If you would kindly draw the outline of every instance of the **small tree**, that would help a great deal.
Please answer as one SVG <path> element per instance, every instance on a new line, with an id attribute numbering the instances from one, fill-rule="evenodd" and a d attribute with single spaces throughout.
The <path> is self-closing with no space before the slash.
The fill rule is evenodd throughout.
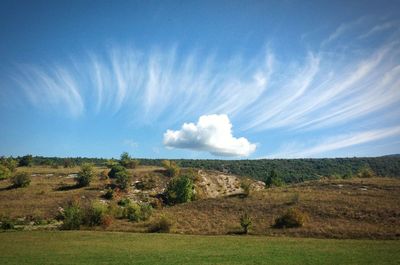
<path id="1" fill-rule="evenodd" d="M 126 190 L 129 186 L 130 182 L 130 176 L 126 170 L 122 170 L 124 171 L 118 171 L 115 176 L 116 179 L 116 183 L 118 187 L 122 190 Z"/>
<path id="2" fill-rule="evenodd" d="M 23 172 L 15 175 L 11 180 L 12 183 L 14 187 L 18 188 L 25 187 L 29 186 L 29 185 L 31 181 L 29 174 Z"/>
<path id="3" fill-rule="evenodd" d="M 252 222 L 251 218 L 250 217 L 246 212 L 245 214 L 240 217 L 240 224 L 243 230 L 244 235 L 245 234 L 248 234 L 248 230 L 251 228 Z"/>
<path id="4" fill-rule="evenodd" d="M 265 182 L 266 186 L 269 187 L 275 186 L 277 187 L 282 186 L 284 185 L 284 181 L 282 179 L 275 170 L 271 170 L 271 171 L 267 178 Z"/>
<path id="5" fill-rule="evenodd" d="M 2 179 L 6 179 L 11 177 L 12 174 L 10 170 L 5 165 L 1 165 L 0 163 L 0 180 Z"/>
<path id="6" fill-rule="evenodd" d="M 126 171 L 126 168 L 119 164 L 115 164 L 111 166 L 111 170 L 108 173 L 109 178 L 111 178 L 112 179 L 117 177 L 117 173 L 120 172 Z"/>
<path id="7" fill-rule="evenodd" d="M 25 166 L 28 167 L 32 165 L 32 161 L 33 159 L 32 155 L 27 155 L 23 156 L 22 158 L 20 158 L 19 162 L 19 166 L 21 167 Z"/>
<path id="8" fill-rule="evenodd" d="M 183 203 L 186 202 L 191 201 L 193 197 L 193 182 L 188 176 L 182 175 L 183 176 L 173 178 L 169 183 L 166 190 L 166 196 L 169 204 Z"/>
<path id="9" fill-rule="evenodd" d="M 375 172 L 368 166 L 364 166 L 364 167 L 360 169 L 357 175 L 358 177 L 363 178 L 370 178 L 375 176 Z"/>
<path id="10" fill-rule="evenodd" d="M 89 186 L 92 179 L 94 175 L 94 172 L 93 165 L 88 163 L 84 163 L 83 165 L 82 163 L 81 169 L 76 178 L 75 179 L 76 183 L 77 181 L 77 186 L 82 187 Z"/>
<path id="11" fill-rule="evenodd" d="M 165 160 L 161 162 L 163 163 L 162 164 L 165 169 L 166 169 L 167 175 L 168 176 L 174 178 L 172 177 L 177 177 L 180 173 L 180 167 L 173 161 Z"/>
<path id="12" fill-rule="evenodd" d="M 250 195 L 251 187 L 252 182 L 248 179 L 242 179 L 240 183 L 240 187 L 243 189 L 243 193 L 246 197 Z"/>
<path id="13" fill-rule="evenodd" d="M 67 207 L 63 210 L 62 216 L 63 222 L 61 229 L 66 230 L 79 230 L 81 225 L 83 221 L 83 214 L 82 210 L 80 206 L 77 202 L 74 201 L 69 203 Z"/>
<path id="14" fill-rule="evenodd" d="M 135 168 L 139 165 L 139 161 L 134 159 L 130 156 L 128 152 L 125 152 L 121 154 L 120 159 L 120 163 L 123 167 L 128 168 Z"/>

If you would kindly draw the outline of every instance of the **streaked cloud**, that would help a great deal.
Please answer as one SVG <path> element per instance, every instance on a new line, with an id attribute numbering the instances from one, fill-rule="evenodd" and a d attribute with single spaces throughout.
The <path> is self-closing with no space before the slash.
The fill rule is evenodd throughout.
<path id="1" fill-rule="evenodd" d="M 192 123 L 184 123 L 180 130 L 175 131 L 173 130 L 167 130 L 164 136 L 164 145 L 171 148 L 180 148 L 201 151 L 205 151 L 218 156 L 248 156 L 255 151 L 257 145 L 250 143 L 245 137 L 235 138 L 232 134 L 232 125 L 227 115 L 217 115 L 204 115 L 199 118 L 196 124 Z"/>
<path id="2" fill-rule="evenodd" d="M 316 143 L 312 144 L 300 144 L 292 142 L 285 145 L 277 152 L 268 157 L 275 158 L 289 157 L 294 158 L 302 158 L 323 156 L 329 152 L 359 145 L 376 141 L 387 138 L 400 136 L 400 126 L 393 127 L 379 129 L 356 132 L 338 135 L 321 140 Z"/>

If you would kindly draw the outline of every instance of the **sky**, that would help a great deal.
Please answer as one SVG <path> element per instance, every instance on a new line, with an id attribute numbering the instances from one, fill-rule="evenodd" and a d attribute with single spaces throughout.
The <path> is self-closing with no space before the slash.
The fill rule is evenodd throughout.
<path id="1" fill-rule="evenodd" d="M 296 158 L 375 156 L 400 153 L 400 1 L 203 1 L 3 1 L 0 6 L 0 155 L 13 156 L 29 154 L 45 156 L 75 157 L 79 156 L 112 158 L 127 150 L 133 157 L 148 158 L 228 159 Z"/>

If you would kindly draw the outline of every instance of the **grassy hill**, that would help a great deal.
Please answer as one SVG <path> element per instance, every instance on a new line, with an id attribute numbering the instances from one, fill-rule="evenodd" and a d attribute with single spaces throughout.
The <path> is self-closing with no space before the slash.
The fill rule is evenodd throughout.
<path id="1" fill-rule="evenodd" d="M 117 231 L 146 232 L 152 222 L 165 215 L 173 225 L 171 229 L 172 233 L 219 235 L 231 234 L 240 231 L 240 217 L 245 213 L 249 213 L 253 223 L 250 233 L 256 235 L 269 235 L 328 238 L 365 238 L 396 239 L 400 238 L 400 196 L 400 179 L 392 178 L 374 178 L 332 179 L 328 178 L 251 192 L 250 196 L 246 197 L 234 193 L 224 197 L 223 185 L 214 187 L 221 190 L 219 196 L 206 197 L 192 202 L 156 208 L 148 221 L 137 222 L 116 218 L 107 228 L 97 227 L 82 227 L 86 229 Z M 64 207 L 72 198 L 84 201 L 102 200 L 105 204 L 116 206 L 119 200 L 126 198 L 133 200 L 150 201 L 164 188 L 169 178 L 161 173 L 158 167 L 141 166 L 129 172 L 134 176 L 133 181 L 143 181 L 149 178 L 155 179 L 156 187 L 149 190 L 140 190 L 133 186 L 126 192 L 120 192 L 111 200 L 105 200 L 103 196 L 109 181 L 96 178 L 89 187 L 79 188 L 63 188 L 73 186 L 74 182 L 72 174 L 78 172 L 79 168 L 62 168 L 38 167 L 18 168 L 18 171 L 25 171 L 32 175 L 31 185 L 25 188 L 10 189 L 8 180 L 0 181 L 0 214 L 21 223 L 20 229 L 38 229 L 53 228 L 57 224 L 45 225 L 57 216 L 59 207 Z M 302 228 L 280 229 L 272 228 L 275 219 L 291 208 L 296 208 L 308 216 L 308 220 Z M 227 175 L 210 173 L 209 178 L 219 178 L 224 181 Z M 96 171 L 99 175 L 105 168 L 97 167 Z M 32 221 L 33 225 L 26 225 L 27 221 Z"/>

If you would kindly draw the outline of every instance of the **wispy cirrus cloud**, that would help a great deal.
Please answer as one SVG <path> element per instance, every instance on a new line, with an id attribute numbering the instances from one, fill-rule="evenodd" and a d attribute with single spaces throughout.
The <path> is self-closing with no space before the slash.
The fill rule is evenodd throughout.
<path id="1" fill-rule="evenodd" d="M 392 137 L 396 137 L 400 136 L 400 126 L 393 126 L 395 127 L 383 128 L 379 129 L 355 132 L 342 134 L 320 140 L 315 143 L 311 144 L 307 144 L 290 143 L 283 146 L 280 150 L 273 154 L 268 157 L 273 158 L 279 158 L 286 157 L 297 158 L 318 157 L 318 155 L 322 155 L 332 151 L 340 150 L 346 148 L 355 146 L 380 140 L 386 138 Z"/>
<path id="2" fill-rule="evenodd" d="M 176 46 L 169 48 L 154 48 L 146 51 L 133 48 L 115 46 L 103 53 L 88 53 L 60 66 L 50 64 L 46 66 L 20 65 L 14 79 L 30 103 L 39 108 L 66 112 L 74 118 L 86 114 L 97 115 L 107 113 L 116 114 L 122 110 L 136 120 L 144 124 L 163 123 L 169 127 L 209 114 L 220 113 L 228 115 L 241 132 L 255 133 L 278 129 L 293 132 L 316 131 L 348 124 L 351 131 L 357 130 L 354 121 L 363 117 L 365 123 L 371 120 L 369 128 L 374 129 L 372 119 L 376 113 L 391 109 L 400 110 L 400 43 L 399 32 L 393 29 L 397 22 L 389 21 L 374 25 L 364 25 L 365 18 L 341 25 L 324 39 L 318 49 L 305 51 L 304 55 L 283 60 L 279 52 L 271 45 L 250 58 L 235 54 L 228 58 L 193 50 L 185 53 Z M 367 46 L 360 43 L 384 30 L 389 37 L 376 40 L 373 45 Z M 345 49 L 335 49 L 338 39 L 347 44 Z M 313 149 L 311 153 L 315 154 L 322 149 Z M 396 119 L 394 115 L 389 115 L 392 121 Z"/>

